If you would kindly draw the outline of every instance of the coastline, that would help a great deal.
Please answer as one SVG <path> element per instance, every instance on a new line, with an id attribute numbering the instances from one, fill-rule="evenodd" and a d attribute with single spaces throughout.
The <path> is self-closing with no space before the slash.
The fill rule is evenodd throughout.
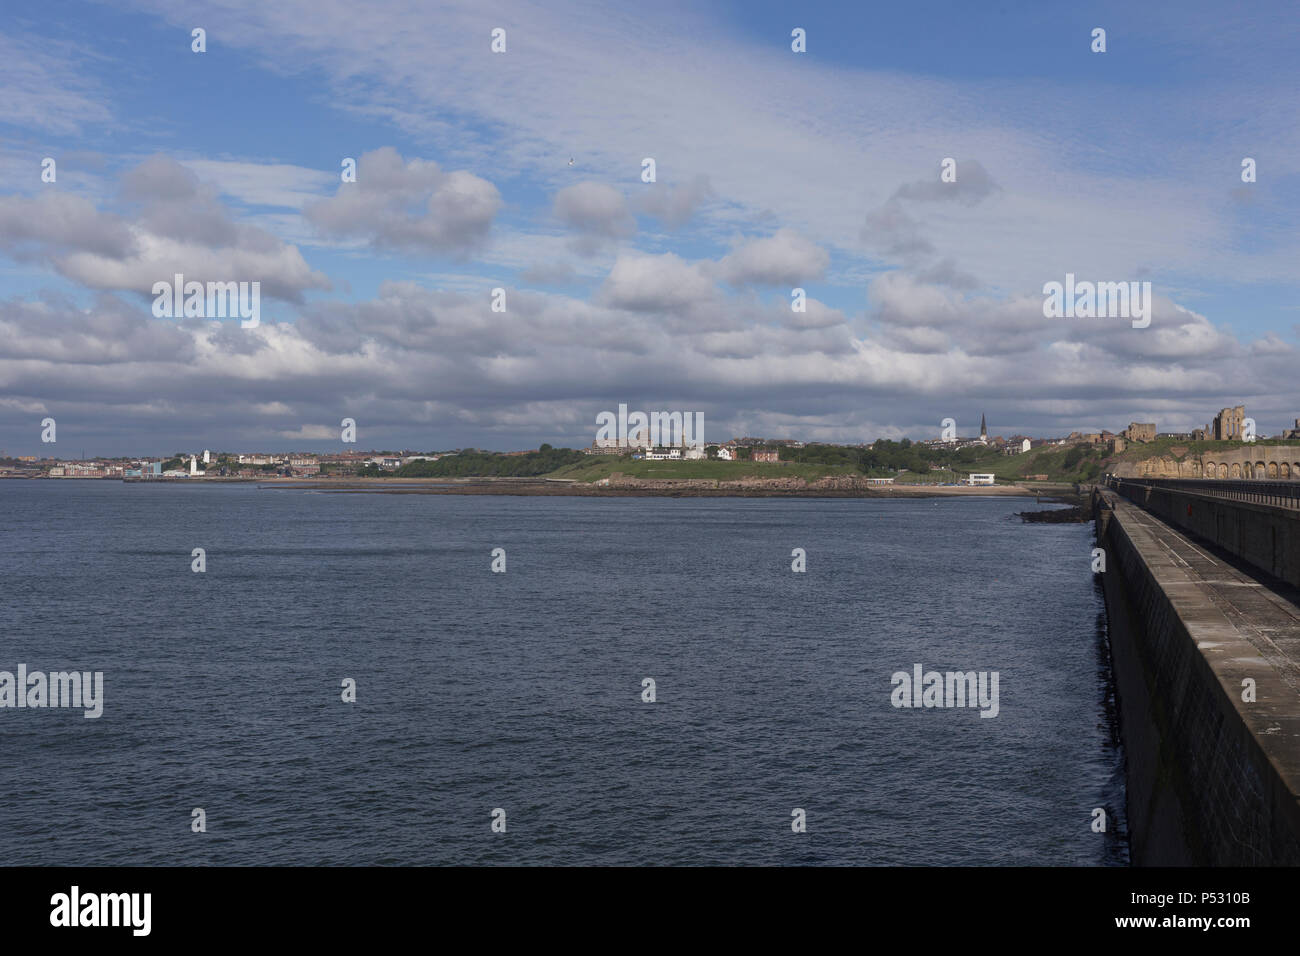
<path id="1" fill-rule="evenodd" d="M 1017 485 L 973 486 L 915 485 L 875 486 L 860 480 L 836 477 L 807 482 L 796 478 L 721 480 L 683 479 L 623 479 L 589 483 L 558 479 L 534 478 L 412 479 L 375 479 L 320 481 L 291 480 L 258 484 L 259 490 L 293 489 L 339 493 L 421 494 L 620 497 L 784 497 L 841 498 L 1034 497 L 1056 495 L 1072 486 L 1035 489 Z"/>
<path id="2" fill-rule="evenodd" d="M 680 478 L 649 479 L 618 476 L 593 482 L 547 477 L 385 478 L 256 478 L 252 477 L 136 478 L 77 476 L 31 476 L 25 480 L 77 481 L 115 481 L 122 484 L 255 484 L 259 490 L 298 490 L 329 493 L 425 494 L 612 497 L 769 497 L 907 499 L 933 498 L 1006 497 L 1059 499 L 1076 495 L 1075 485 L 1067 482 L 1049 482 L 971 486 L 914 484 L 878 485 L 857 477 L 829 476 L 811 481 L 800 478 L 690 479 Z"/>

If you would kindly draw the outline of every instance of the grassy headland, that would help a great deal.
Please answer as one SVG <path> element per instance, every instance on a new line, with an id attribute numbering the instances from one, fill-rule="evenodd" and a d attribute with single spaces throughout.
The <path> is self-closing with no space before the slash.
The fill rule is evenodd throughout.
<path id="1" fill-rule="evenodd" d="M 974 472 L 993 473 L 1000 483 L 1090 483 L 1119 464 L 1163 456 L 1178 460 L 1240 443 L 1159 439 L 1149 443 L 1131 445 L 1120 453 L 1111 452 L 1107 445 L 1044 445 L 1021 454 L 1007 455 L 993 448 L 972 447 L 959 450 L 884 440 L 865 446 L 806 445 L 800 448 L 780 447 L 780 462 L 758 462 L 750 460 L 649 460 L 623 455 L 590 455 L 581 450 L 542 445 L 537 451 L 511 454 L 466 450 L 431 461 L 413 461 L 391 472 L 369 467 L 359 477 L 410 479 L 541 478 L 591 484 L 618 476 L 620 481 L 749 481 L 769 479 L 800 479 L 810 483 L 826 478 L 891 477 L 898 486 L 954 484 Z M 1288 444 L 1274 440 L 1260 440 L 1259 445 Z"/>

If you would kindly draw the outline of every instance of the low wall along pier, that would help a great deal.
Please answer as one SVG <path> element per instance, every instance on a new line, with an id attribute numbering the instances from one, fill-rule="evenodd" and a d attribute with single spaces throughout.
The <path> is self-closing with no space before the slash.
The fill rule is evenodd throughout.
<path id="1" fill-rule="evenodd" d="M 1140 865 L 1300 865 L 1300 608 L 1296 604 L 1300 576 L 1300 509 L 1225 498 L 1152 483 L 1117 481 L 1092 493 L 1097 539 L 1107 558 L 1101 577 L 1107 609 L 1121 732 L 1126 746 L 1128 814 L 1133 862 Z"/>

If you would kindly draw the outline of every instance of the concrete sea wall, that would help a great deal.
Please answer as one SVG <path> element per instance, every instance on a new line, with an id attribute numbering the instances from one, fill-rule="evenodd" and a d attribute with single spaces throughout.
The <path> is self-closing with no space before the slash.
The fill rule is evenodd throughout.
<path id="1" fill-rule="evenodd" d="M 1111 504 L 1098 492 L 1093 500 L 1099 546 L 1106 550 L 1107 568 L 1101 575 L 1106 602 L 1121 731 L 1126 747 L 1128 814 L 1133 862 L 1138 865 L 1300 865 L 1300 807 L 1294 787 L 1296 740 L 1300 735 L 1296 696 L 1168 552 L 1136 518 L 1136 508 L 1120 499 Z M 1242 680 L 1254 677 L 1261 691 L 1257 703 L 1242 701 Z"/>

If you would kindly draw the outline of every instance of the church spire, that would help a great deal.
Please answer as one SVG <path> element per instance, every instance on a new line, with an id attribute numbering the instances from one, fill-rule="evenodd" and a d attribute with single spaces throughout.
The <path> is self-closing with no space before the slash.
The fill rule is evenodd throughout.
<path id="1" fill-rule="evenodd" d="M 987 439 L 987 430 L 985 417 L 983 412 L 981 416 L 980 439 Z"/>

